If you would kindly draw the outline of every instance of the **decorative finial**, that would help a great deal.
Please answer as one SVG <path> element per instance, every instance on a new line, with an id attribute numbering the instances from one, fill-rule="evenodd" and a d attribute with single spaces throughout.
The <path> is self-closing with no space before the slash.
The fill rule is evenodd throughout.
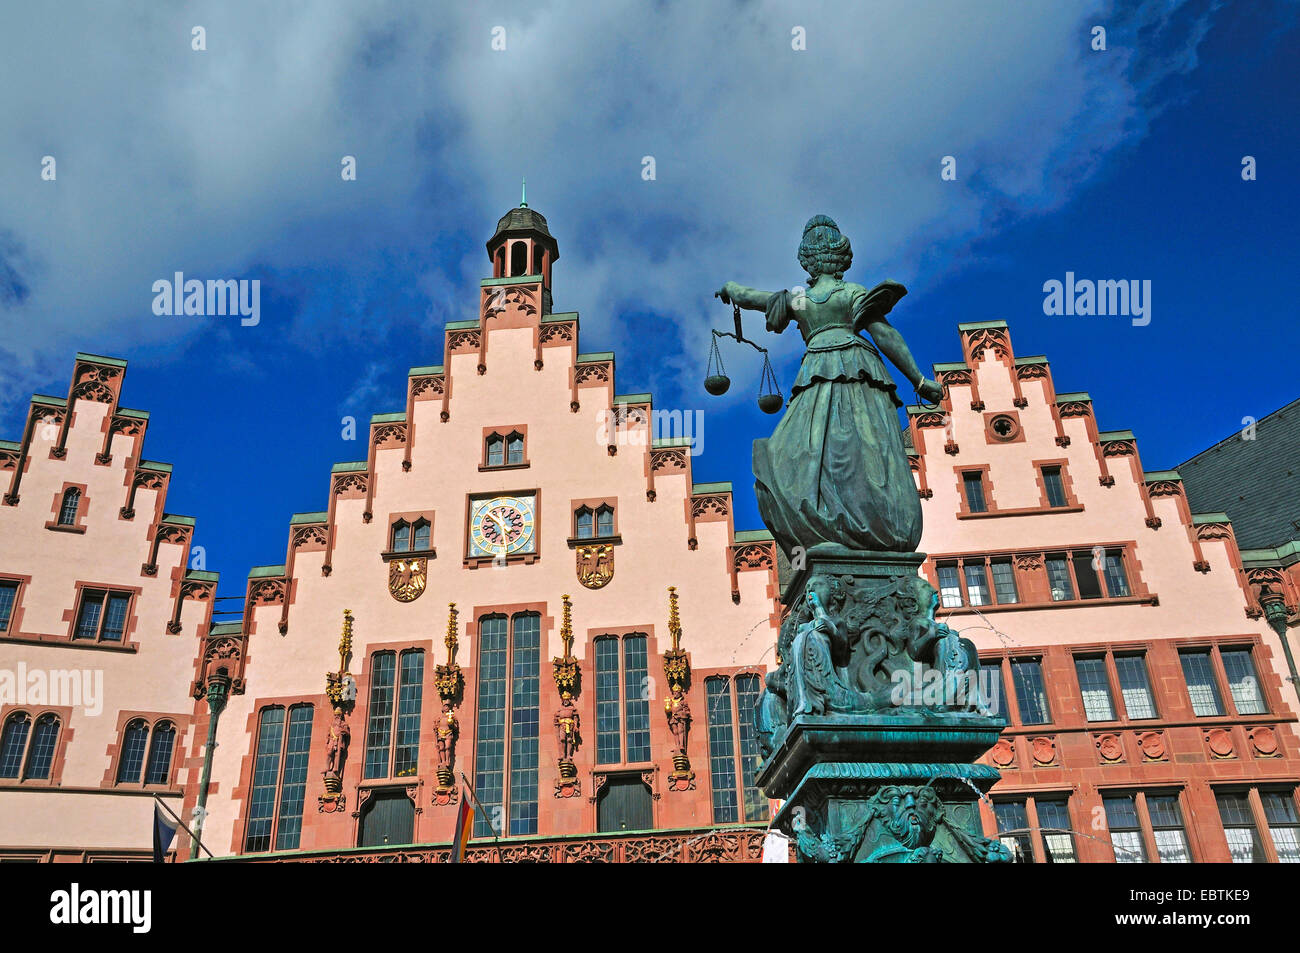
<path id="1" fill-rule="evenodd" d="M 572 657 L 573 636 L 572 627 L 572 608 L 569 594 L 563 594 L 562 599 L 562 614 L 561 637 L 564 648 L 564 658 Z"/>
<path id="2" fill-rule="evenodd" d="M 675 585 L 668 588 L 670 607 L 669 612 L 668 627 L 671 640 L 671 651 L 675 653 L 680 652 L 680 642 L 682 633 L 678 609 L 678 598 Z"/>
<path id="3" fill-rule="evenodd" d="M 521 180 L 521 197 L 520 208 L 528 208 L 526 200 L 526 178 Z"/>
<path id="4" fill-rule="evenodd" d="M 344 619 L 339 647 L 340 657 L 339 673 L 346 673 L 348 665 L 348 659 L 351 653 L 352 645 L 352 629 L 353 619 L 350 609 L 345 609 L 343 613 Z"/>
<path id="5" fill-rule="evenodd" d="M 458 643 L 458 612 L 455 602 L 450 602 L 447 629 L 444 641 L 448 651 L 448 665 L 454 663 L 456 650 Z"/>

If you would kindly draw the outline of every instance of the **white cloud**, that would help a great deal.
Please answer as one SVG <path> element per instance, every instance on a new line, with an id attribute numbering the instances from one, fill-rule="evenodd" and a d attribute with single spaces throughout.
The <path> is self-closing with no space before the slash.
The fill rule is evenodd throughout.
<path id="1" fill-rule="evenodd" d="M 37 381 L 65 378 L 71 350 L 96 349 L 120 353 L 196 332 L 192 320 L 152 316 L 150 283 L 177 270 L 196 277 L 239 276 L 254 268 L 274 278 L 269 293 L 302 297 L 298 331 L 318 335 L 357 333 L 342 314 L 375 324 L 373 276 L 406 281 L 426 296 L 430 315 L 446 315 L 450 299 L 472 308 L 472 286 L 488 269 L 482 243 L 527 174 L 532 205 L 547 215 L 562 248 L 554 279 L 556 309 L 582 311 L 585 330 L 604 329 L 622 307 L 652 311 L 671 323 L 691 366 L 704 352 L 708 324 L 727 320 L 711 293 L 726 279 L 778 287 L 801 280 L 793 255 L 803 220 L 820 211 L 834 215 L 855 244 L 855 280 L 912 279 L 998 220 L 1058 207 L 1108 153 L 1142 133 L 1161 81 L 1191 69 L 1210 15 L 1178 0 L 1129 10 L 1109 4 L 989 3 L 948 0 L 869 4 L 677 3 L 527 3 L 502 14 L 493 6 L 339 0 L 277 5 L 237 0 L 178 8 L 146 4 L 127 16 L 104 4 L 29 4 L 9 9 L 0 42 L 0 359 L 16 372 L 0 383 L 0 404 L 25 396 Z M 1092 53 L 1088 27 L 1107 23 L 1110 50 Z M 958 183 L 939 180 L 943 155 L 958 158 Z M 40 181 L 40 157 L 58 159 L 58 182 Z M 358 181 L 339 179 L 343 155 L 357 156 Z M 193 25 L 206 27 L 207 51 L 189 49 Z M 656 157 L 657 181 L 640 179 L 644 155 Z M 491 29 L 506 27 L 507 51 L 491 50 Z M 806 28 L 807 51 L 791 50 L 791 28 Z"/>

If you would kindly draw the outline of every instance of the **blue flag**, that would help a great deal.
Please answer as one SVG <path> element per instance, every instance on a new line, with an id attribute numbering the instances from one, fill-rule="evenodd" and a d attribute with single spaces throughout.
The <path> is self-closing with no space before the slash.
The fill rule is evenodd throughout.
<path id="1" fill-rule="evenodd" d="M 178 822 L 165 813 L 162 809 L 161 805 L 155 802 L 153 830 L 153 859 L 155 863 L 163 863 L 167 852 L 170 848 L 176 833 Z"/>

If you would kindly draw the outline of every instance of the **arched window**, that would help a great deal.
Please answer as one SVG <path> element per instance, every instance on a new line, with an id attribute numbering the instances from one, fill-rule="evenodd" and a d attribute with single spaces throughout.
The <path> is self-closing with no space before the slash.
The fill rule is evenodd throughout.
<path id="1" fill-rule="evenodd" d="M 76 525 L 77 518 L 81 497 L 81 491 L 75 487 L 69 487 L 64 493 L 61 502 L 57 521 L 58 525 L 71 526 Z"/>
<path id="2" fill-rule="evenodd" d="M 504 245 L 498 248 L 494 260 L 494 277 L 505 277 L 505 250 Z"/>
<path id="3" fill-rule="evenodd" d="M 596 743 L 596 760 L 598 764 L 641 763 L 650 761 L 650 711 L 648 685 L 647 639 L 644 634 L 635 633 L 622 636 L 600 636 L 595 643 Z"/>
<path id="4" fill-rule="evenodd" d="M 597 536 L 602 537 L 614 536 L 614 513 L 612 507 L 605 505 L 597 509 L 596 514 Z"/>
<path id="5" fill-rule="evenodd" d="M 411 526 L 404 520 L 399 520 L 392 525 L 391 547 L 392 551 L 403 552 L 410 549 Z"/>
<path id="6" fill-rule="evenodd" d="M 503 465 L 505 461 L 505 440 L 500 434 L 492 433 L 486 439 L 486 465 L 490 467 Z"/>
<path id="7" fill-rule="evenodd" d="M 760 693 L 759 676 L 751 674 L 740 674 L 735 677 L 733 699 L 732 680 L 724 677 L 706 678 L 707 723 L 714 822 L 720 824 L 741 821 L 766 821 L 769 814 L 768 803 L 754 783 L 759 754 L 751 713 Z"/>
<path id="8" fill-rule="evenodd" d="M 517 241 L 512 244 L 511 251 L 511 276 L 521 276 L 528 274 L 528 243 L 524 241 Z"/>
<path id="9" fill-rule="evenodd" d="M 576 511 L 575 528 L 575 532 L 576 538 L 583 539 L 593 538 L 593 514 L 590 508 L 583 506 Z"/>
<path id="10" fill-rule="evenodd" d="M 60 723 L 57 716 L 52 713 L 46 713 L 36 720 L 28 753 L 26 767 L 23 775 L 24 779 L 49 779 L 59 735 Z"/>
<path id="11" fill-rule="evenodd" d="M 475 790 L 487 813 L 476 814 L 475 835 L 486 836 L 496 827 L 498 834 L 537 834 L 538 818 L 539 763 L 540 615 L 526 611 L 507 619 L 504 615 L 484 616 L 479 623 L 478 702 L 475 749 Z M 505 824 L 497 823 L 494 816 L 499 812 Z"/>
<path id="12" fill-rule="evenodd" d="M 279 706 L 262 709 L 259 721 L 252 785 L 248 802 L 249 817 L 245 839 L 245 851 L 292 850 L 299 846 L 303 819 L 312 723 L 314 708 L 310 705 L 296 705 L 289 710 L 287 721 L 285 709 Z"/>
<path id="13" fill-rule="evenodd" d="M 412 548 L 414 550 L 421 551 L 429 549 L 430 543 L 430 534 L 431 528 L 428 520 L 420 519 L 413 524 Z"/>
<path id="14" fill-rule="evenodd" d="M 33 721 L 28 712 L 18 711 L 9 716 L 0 735 L 0 777 L 22 780 L 49 780 L 59 739 L 60 723 L 58 715 L 46 712 Z"/>
<path id="15" fill-rule="evenodd" d="M 124 731 L 119 760 L 117 783 L 125 783 L 134 784 L 139 782 L 148 745 L 149 727 L 144 719 L 137 719 L 128 723 Z"/>
<path id="16" fill-rule="evenodd" d="M 410 777 L 417 772 L 421 722 L 424 657 L 423 649 L 401 652 L 399 667 L 397 656 L 392 652 L 375 653 L 372 660 L 364 771 L 364 778 Z"/>
<path id="17" fill-rule="evenodd" d="M 166 785 L 170 779 L 172 756 L 176 732 L 172 723 L 163 721 L 155 726 L 144 775 L 144 785 Z"/>
<path id="18" fill-rule="evenodd" d="M 19 778 L 31 724 L 30 716 L 25 712 L 20 711 L 12 713 L 5 722 L 3 731 L 0 735 L 0 778 Z"/>
<path id="19" fill-rule="evenodd" d="M 512 432 L 507 439 L 507 457 L 506 462 L 509 464 L 519 464 L 524 462 L 524 438 L 519 432 Z"/>

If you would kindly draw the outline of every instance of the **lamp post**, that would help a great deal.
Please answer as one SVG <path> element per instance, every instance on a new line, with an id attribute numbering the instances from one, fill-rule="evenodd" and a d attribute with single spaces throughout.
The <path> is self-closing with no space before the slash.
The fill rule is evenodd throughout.
<path id="1" fill-rule="evenodd" d="M 213 752 L 216 742 L 216 733 L 220 715 L 226 704 L 232 679 L 224 667 L 219 669 L 208 678 L 206 695 L 209 709 L 209 721 L 200 786 L 194 821 L 191 848 L 191 858 L 197 856 L 200 838 L 206 813 L 206 804 L 210 780 Z"/>
<path id="2" fill-rule="evenodd" d="M 1265 613 L 1265 618 L 1269 625 L 1277 634 L 1282 644 L 1290 674 L 1289 678 L 1300 701 L 1300 678 L 1287 636 L 1287 612 L 1283 595 L 1271 589 L 1268 585 L 1263 585 L 1259 593 L 1258 600 Z"/>

